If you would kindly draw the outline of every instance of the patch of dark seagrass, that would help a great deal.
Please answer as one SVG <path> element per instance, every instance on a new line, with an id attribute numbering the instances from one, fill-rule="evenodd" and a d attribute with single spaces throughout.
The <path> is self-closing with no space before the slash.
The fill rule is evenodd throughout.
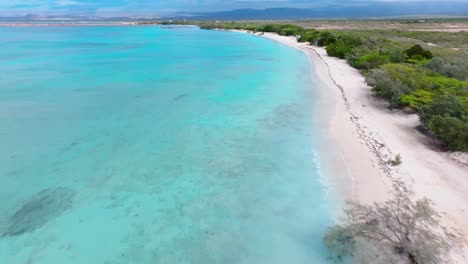
<path id="1" fill-rule="evenodd" d="M 56 188 L 49 188 L 41 191 L 33 196 L 16 211 L 10 218 L 6 230 L 0 237 L 7 236 L 18 236 L 35 230 L 43 226 L 50 221 L 61 215 L 65 211 L 72 207 L 73 199 L 75 192 L 71 189 L 63 187 Z"/>

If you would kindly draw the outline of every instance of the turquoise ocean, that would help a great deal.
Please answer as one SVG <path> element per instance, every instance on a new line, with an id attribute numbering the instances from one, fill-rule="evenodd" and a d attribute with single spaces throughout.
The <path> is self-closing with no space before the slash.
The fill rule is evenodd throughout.
<path id="1" fill-rule="evenodd" d="M 321 171 L 316 146 L 321 139 L 313 117 L 315 112 L 313 66 L 302 52 L 267 39 L 243 33 L 201 30 L 195 27 L 124 26 L 52 27 L 0 27 L 0 264 L 129 263 L 228 263 L 259 264 L 328 263 L 327 253 L 320 239 L 332 221 L 326 176 Z"/>

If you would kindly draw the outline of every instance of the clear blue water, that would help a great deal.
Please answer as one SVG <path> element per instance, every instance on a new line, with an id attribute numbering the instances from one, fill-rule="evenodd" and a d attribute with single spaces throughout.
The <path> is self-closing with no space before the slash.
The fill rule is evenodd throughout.
<path id="1" fill-rule="evenodd" d="M 0 263 L 326 263 L 327 254 L 321 243 L 321 237 L 330 222 L 330 208 L 314 145 L 319 140 L 312 118 L 314 109 L 313 82 L 308 76 L 312 66 L 301 52 L 260 37 L 239 33 L 200 30 L 195 28 L 140 27 L 2 27 L 0 33 Z"/>

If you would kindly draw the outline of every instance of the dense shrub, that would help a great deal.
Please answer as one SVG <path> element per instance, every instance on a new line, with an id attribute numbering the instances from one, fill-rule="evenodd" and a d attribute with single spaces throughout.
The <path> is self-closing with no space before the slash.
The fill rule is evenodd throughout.
<path id="1" fill-rule="evenodd" d="M 428 120 L 426 125 L 428 129 L 443 141 L 447 146 L 450 150 L 459 151 L 468 151 L 468 122 L 451 116 L 445 115 L 435 115 Z"/>
<path id="2" fill-rule="evenodd" d="M 422 121 L 425 122 L 432 116 L 439 115 L 446 115 L 457 118 L 462 119 L 468 116 L 468 106 L 461 99 L 461 98 L 449 93 L 447 93 L 442 95 L 438 96 L 428 105 L 422 109 L 421 116 Z"/>
<path id="3" fill-rule="evenodd" d="M 319 35 L 317 41 L 317 45 L 320 46 L 326 46 L 332 44 L 336 41 L 336 39 L 335 35 L 328 31 L 321 31 Z"/>
<path id="4" fill-rule="evenodd" d="M 305 30 L 301 27 L 296 25 L 288 24 L 283 25 L 279 24 L 266 24 L 268 25 L 259 26 L 256 28 L 258 31 L 267 32 L 278 33 L 279 35 L 288 36 L 294 36 L 301 35 L 304 31 Z"/>
<path id="5" fill-rule="evenodd" d="M 435 97 L 431 103 L 421 108 L 420 115 L 421 120 L 425 125 L 427 129 L 433 133 L 446 144 L 449 149 L 456 150 L 468 151 L 468 104 L 459 97 L 453 94 L 448 93 Z"/>
<path id="6" fill-rule="evenodd" d="M 413 91 L 419 89 L 424 89 L 423 80 L 426 76 L 427 72 L 424 68 L 418 66 L 407 64 L 395 64 L 387 64 L 380 67 L 380 68 L 388 73 L 392 79 L 400 81 L 408 87 Z"/>
<path id="7" fill-rule="evenodd" d="M 468 87 L 468 83 L 451 78 L 439 76 L 428 76 L 426 71 L 423 67 L 407 64 L 385 64 L 378 70 L 372 71 L 368 76 L 367 81 L 374 89 L 376 95 L 388 99 L 393 107 L 408 105 L 413 107 L 418 108 L 431 102 L 434 95 L 450 94 L 456 98 L 466 95 Z"/>
<path id="8" fill-rule="evenodd" d="M 346 54 L 351 51 L 353 47 L 348 46 L 340 39 L 339 39 L 332 44 L 331 44 L 326 47 L 327 53 L 330 56 L 336 57 L 344 59 Z"/>
<path id="9" fill-rule="evenodd" d="M 423 49 L 420 45 L 415 45 L 409 49 L 405 51 L 410 61 L 422 61 L 426 59 L 430 59 L 433 57 L 432 53 L 428 50 Z"/>
<path id="10" fill-rule="evenodd" d="M 405 63 L 408 57 L 405 52 L 404 48 L 400 44 L 387 40 L 383 39 L 361 38 L 361 44 L 355 47 L 349 52 L 347 52 L 346 57 L 347 60 L 350 65 L 356 68 L 366 70 L 377 68 L 382 65 L 389 63 Z"/>
<path id="11" fill-rule="evenodd" d="M 400 97 L 400 102 L 404 105 L 410 106 L 416 109 L 420 109 L 423 106 L 428 104 L 432 101 L 433 97 L 433 93 L 425 90 L 419 89 L 420 90 L 416 90 L 410 94 L 405 94 Z"/>
<path id="12" fill-rule="evenodd" d="M 289 24 L 281 26 L 280 31 L 278 32 L 280 35 L 289 36 L 294 36 L 301 35 L 304 29 L 302 27 L 294 25 L 290 25 Z"/>
<path id="13" fill-rule="evenodd" d="M 346 55 L 347 54 L 353 50 L 354 48 L 364 44 L 359 36 L 351 35 L 347 35 L 343 34 L 343 35 L 338 36 L 334 42 L 329 44 L 326 48 L 327 50 L 328 55 L 344 59 Z"/>
<path id="14" fill-rule="evenodd" d="M 275 24 L 269 24 L 259 27 L 259 31 L 268 32 L 272 32 L 279 33 L 281 30 L 281 25 Z"/>
<path id="15" fill-rule="evenodd" d="M 242 29 L 252 31 L 258 31 L 259 26 L 254 24 L 247 24 L 243 25 L 236 29 Z"/>
<path id="16" fill-rule="evenodd" d="M 362 46 L 355 47 L 353 50 L 346 54 L 346 59 L 347 61 L 352 67 L 359 68 L 357 65 L 357 62 L 361 57 L 373 52 L 371 49 L 370 49 L 365 45 L 360 45 Z"/>
<path id="17" fill-rule="evenodd" d="M 312 44 L 315 44 L 315 41 L 318 40 L 320 33 L 319 31 L 312 29 L 307 29 L 302 32 L 301 37 L 297 40 L 300 42 L 308 42 Z"/>
<path id="18" fill-rule="evenodd" d="M 391 107 L 398 107 L 402 104 L 400 99 L 402 95 L 411 93 L 411 89 L 406 85 L 397 79 L 393 79 L 389 73 L 381 69 L 373 69 L 370 73 L 366 78 L 367 83 L 372 87 L 373 87 L 373 91 L 376 96 L 386 99 L 391 103 Z"/>
<path id="19" fill-rule="evenodd" d="M 426 68 L 446 77 L 455 78 L 463 81 L 468 79 L 468 64 L 462 60 L 449 60 L 444 58 L 438 57 L 434 57 L 430 62 L 425 65 Z"/>
<path id="20" fill-rule="evenodd" d="M 404 63 L 408 58 L 408 57 L 405 51 L 401 49 L 393 48 L 388 53 L 389 59 L 391 63 Z"/>
<path id="21" fill-rule="evenodd" d="M 456 79 L 439 76 L 426 76 L 421 79 L 421 85 L 426 89 L 437 91 L 441 93 L 452 93 L 456 95 L 467 95 L 468 83 Z"/>
<path id="22" fill-rule="evenodd" d="M 388 55 L 384 55 L 377 53 L 370 53 L 365 55 L 364 55 L 359 58 L 353 63 L 355 68 L 368 70 L 376 68 L 380 66 L 381 65 L 386 64 L 390 62 L 389 56 Z"/>

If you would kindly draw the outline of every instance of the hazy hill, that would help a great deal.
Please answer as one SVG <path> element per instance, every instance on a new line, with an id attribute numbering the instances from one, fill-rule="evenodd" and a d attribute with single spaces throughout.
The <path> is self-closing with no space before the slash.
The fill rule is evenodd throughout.
<path id="1" fill-rule="evenodd" d="M 272 19 L 281 20 L 291 20 L 317 18 L 361 18 L 391 16 L 420 15 L 468 15 L 468 5 L 460 3 L 447 5 L 441 3 L 439 7 L 434 9 L 432 5 L 423 5 L 420 3 L 402 3 L 397 5 L 393 3 L 376 3 L 365 8 L 355 7 L 345 7 L 341 6 L 311 9 L 287 8 L 251 9 L 240 9 L 228 11 L 212 12 L 188 12 L 179 14 L 179 16 L 172 18 L 179 18 L 188 17 L 197 20 L 268 20 Z"/>

